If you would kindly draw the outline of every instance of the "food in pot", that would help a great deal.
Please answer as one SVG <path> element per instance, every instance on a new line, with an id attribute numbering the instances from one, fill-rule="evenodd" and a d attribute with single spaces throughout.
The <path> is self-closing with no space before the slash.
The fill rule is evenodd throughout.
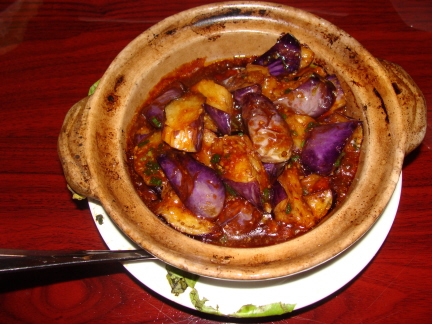
<path id="1" fill-rule="evenodd" d="M 233 247 L 253 247 L 270 245 L 286 241 L 310 230 L 343 201 L 357 170 L 363 134 L 362 123 L 350 117 L 344 94 L 336 76 L 327 74 L 323 68 L 315 63 L 313 51 L 290 34 L 285 34 L 265 53 L 258 57 L 238 57 L 206 64 L 205 59 L 198 59 L 183 66 L 164 77 L 154 89 L 135 120 L 129 138 L 128 160 L 132 179 L 138 193 L 147 206 L 168 225 L 203 242 Z"/>

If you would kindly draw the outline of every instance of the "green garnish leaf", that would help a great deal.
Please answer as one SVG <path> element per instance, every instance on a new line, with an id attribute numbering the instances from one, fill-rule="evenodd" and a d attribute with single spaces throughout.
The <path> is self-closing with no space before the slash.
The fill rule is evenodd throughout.
<path id="1" fill-rule="evenodd" d="M 270 199 L 270 190 L 269 188 L 265 188 L 263 191 L 263 198 L 265 202 L 269 201 Z"/>
<path id="2" fill-rule="evenodd" d="M 103 219 L 104 221 L 103 215 L 99 214 L 97 215 L 96 215 L 95 219 L 98 223 L 99 225 L 103 225 Z"/>
<path id="3" fill-rule="evenodd" d="M 219 315 L 223 315 L 223 314 L 219 312 L 218 306 L 214 307 L 205 305 L 205 303 L 209 300 L 204 297 L 205 298 L 200 299 L 197 291 L 194 287 L 190 293 L 190 299 L 195 308 L 200 311 L 203 312 L 210 314 Z"/>
<path id="4" fill-rule="evenodd" d="M 258 317 L 269 316 L 280 315 L 291 312 L 295 309 L 295 304 L 289 304 L 278 302 L 279 303 L 274 303 L 266 305 L 260 306 L 250 305 L 245 305 L 241 307 L 238 311 L 234 313 L 229 315 L 235 317 Z"/>
<path id="5" fill-rule="evenodd" d="M 237 196 L 237 192 L 230 186 L 228 184 L 224 183 L 225 188 L 228 193 L 232 196 L 236 197 Z"/>
<path id="6" fill-rule="evenodd" d="M 151 185 L 159 186 L 162 185 L 162 180 L 158 177 L 153 177 L 155 176 L 151 177 L 150 182 Z"/>
<path id="7" fill-rule="evenodd" d="M 147 140 L 144 141 L 139 143 L 139 144 L 136 146 L 141 147 L 149 143 L 151 141 L 147 139 Z"/>
<path id="8" fill-rule="evenodd" d="M 166 276 L 167 279 L 171 288 L 171 293 L 175 295 L 175 296 L 179 296 L 181 294 L 185 292 L 188 287 L 188 286 L 184 278 L 179 277 L 175 276 L 172 276 L 168 273 Z"/>
<path id="9" fill-rule="evenodd" d="M 343 156 L 344 158 L 345 152 L 342 152 L 334 164 L 334 167 L 339 167 L 341 163 Z"/>
<path id="10" fill-rule="evenodd" d="M 72 193 L 72 199 L 78 200 L 82 200 L 86 199 L 86 197 L 81 195 L 77 193 L 68 185 L 67 186 L 68 190 Z"/>
<path id="11" fill-rule="evenodd" d="M 221 158 L 222 157 L 218 154 L 214 154 L 211 159 L 210 162 L 212 163 L 216 163 L 220 162 Z"/>
<path id="12" fill-rule="evenodd" d="M 155 127 L 160 128 L 162 127 L 162 123 L 155 117 L 151 118 L 151 121 Z"/>
<path id="13" fill-rule="evenodd" d="M 291 92 L 292 90 L 288 88 L 284 90 L 284 94 L 287 94 Z"/>
<path id="14" fill-rule="evenodd" d="M 289 202 L 286 207 L 285 213 L 288 214 L 290 214 L 292 210 L 291 204 Z"/>
<path id="15" fill-rule="evenodd" d="M 93 94 L 95 91 L 100 81 L 100 80 L 96 81 L 89 89 L 88 94 L 89 96 Z"/>
<path id="16" fill-rule="evenodd" d="M 304 140 L 302 141 L 300 146 L 303 148 L 306 142 L 306 140 Z"/>
<path id="17" fill-rule="evenodd" d="M 305 130 L 305 132 L 308 132 L 309 131 L 316 126 L 318 126 L 318 124 L 314 122 L 309 122 Z"/>
<path id="18" fill-rule="evenodd" d="M 185 292 L 188 287 L 191 287 L 193 290 L 196 283 L 200 276 L 195 275 L 168 265 L 166 265 L 167 274 L 166 277 L 168 281 L 171 288 L 171 293 L 177 296 Z"/>
<path id="19" fill-rule="evenodd" d="M 300 160 L 300 156 L 298 155 L 292 155 L 290 160 L 295 162 Z"/>

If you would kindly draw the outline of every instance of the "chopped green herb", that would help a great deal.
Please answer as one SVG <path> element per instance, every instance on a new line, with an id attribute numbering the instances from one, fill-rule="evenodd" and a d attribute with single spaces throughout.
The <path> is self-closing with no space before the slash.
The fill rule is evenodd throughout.
<path id="1" fill-rule="evenodd" d="M 151 140 L 146 140 L 142 142 L 141 142 L 136 146 L 141 147 L 149 143 L 150 141 Z"/>
<path id="2" fill-rule="evenodd" d="M 221 156 L 218 154 L 214 154 L 211 159 L 210 162 L 213 163 L 219 163 L 221 159 Z"/>
<path id="3" fill-rule="evenodd" d="M 266 188 L 263 191 L 263 198 L 265 202 L 269 201 L 270 199 L 270 189 Z"/>
<path id="4" fill-rule="evenodd" d="M 151 177 L 150 182 L 151 185 L 159 186 L 162 185 L 162 180 L 158 177 Z"/>
<path id="5" fill-rule="evenodd" d="M 219 243 L 225 244 L 227 241 L 227 235 L 224 233 L 221 237 L 219 241 L 221 242 Z"/>
<path id="6" fill-rule="evenodd" d="M 289 202 L 286 207 L 285 213 L 288 214 L 290 214 L 292 210 L 291 204 Z"/>
<path id="7" fill-rule="evenodd" d="M 290 160 L 295 162 L 299 160 L 300 158 L 300 156 L 298 155 L 292 155 Z"/>
<path id="8" fill-rule="evenodd" d="M 153 170 L 160 170 L 160 167 L 158 163 L 153 161 L 149 161 L 146 163 L 146 167 Z"/>
<path id="9" fill-rule="evenodd" d="M 305 144 L 306 140 L 304 140 L 302 141 L 300 146 L 303 148 Z"/>
<path id="10" fill-rule="evenodd" d="M 89 96 L 93 94 L 95 91 L 100 81 L 100 80 L 96 81 L 89 89 L 88 94 Z"/>
<path id="11" fill-rule="evenodd" d="M 307 132 L 311 130 L 313 128 L 318 125 L 318 124 L 314 122 L 310 122 L 310 124 L 309 122 L 305 130 Z"/>
<path id="12" fill-rule="evenodd" d="M 287 115 L 283 113 L 282 112 L 281 116 L 283 119 L 287 119 Z"/>
<path id="13" fill-rule="evenodd" d="M 291 134 L 294 136 L 298 136 L 298 135 L 297 131 L 293 130 L 292 132 L 291 130 Z"/>
<path id="14" fill-rule="evenodd" d="M 289 89 L 285 89 L 284 92 L 284 94 L 287 94 L 291 92 L 292 90 L 288 88 Z"/>
<path id="15" fill-rule="evenodd" d="M 225 188 L 228 193 L 232 196 L 237 196 L 237 194 L 235 190 L 230 186 L 228 184 L 224 183 Z"/>
<path id="16" fill-rule="evenodd" d="M 162 127 L 162 123 L 155 117 L 154 116 L 151 120 L 151 121 L 155 127 L 160 128 Z"/>
<path id="17" fill-rule="evenodd" d="M 345 152 L 342 152 L 334 164 L 334 167 L 339 167 L 341 163 L 342 159 L 345 154 Z"/>

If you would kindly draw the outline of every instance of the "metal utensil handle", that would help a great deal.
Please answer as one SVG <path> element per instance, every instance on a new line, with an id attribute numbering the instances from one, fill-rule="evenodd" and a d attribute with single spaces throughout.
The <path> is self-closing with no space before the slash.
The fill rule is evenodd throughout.
<path id="1" fill-rule="evenodd" d="M 151 259 L 157 259 L 151 255 L 151 254 L 144 250 L 121 250 L 111 251 L 107 250 L 101 251 L 94 250 L 72 251 L 53 251 L 31 250 L 20 250 L 0 249 L 0 272 L 17 271 L 29 270 L 53 267 L 84 264 L 95 263 L 125 261 Z"/>

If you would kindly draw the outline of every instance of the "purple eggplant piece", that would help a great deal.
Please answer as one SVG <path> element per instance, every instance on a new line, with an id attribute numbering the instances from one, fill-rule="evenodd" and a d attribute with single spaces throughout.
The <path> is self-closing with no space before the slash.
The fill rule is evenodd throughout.
<path id="1" fill-rule="evenodd" d="M 275 181 L 273 185 L 272 184 L 273 199 L 272 204 L 274 209 L 281 201 L 282 201 L 288 198 L 288 197 L 285 190 L 279 181 Z"/>
<path id="2" fill-rule="evenodd" d="M 136 134 L 135 137 L 135 143 L 138 144 L 142 142 L 152 134 L 152 132 L 151 132 L 147 134 Z"/>
<path id="3" fill-rule="evenodd" d="M 258 208 L 261 209 L 263 208 L 261 198 L 260 191 L 260 187 L 258 181 L 254 180 L 254 181 L 243 183 L 245 182 L 239 182 L 231 180 L 224 178 L 223 181 L 233 189 L 241 196 Z"/>
<path id="4" fill-rule="evenodd" d="M 196 215 L 208 218 L 213 218 L 217 217 L 224 207 L 225 195 L 225 188 L 223 182 L 214 170 L 186 155 L 178 154 L 172 154 L 170 155 L 162 155 L 157 158 L 159 164 L 169 180 L 174 190 L 185 205 L 190 210 Z"/>
<path id="5" fill-rule="evenodd" d="M 180 97 L 185 92 L 185 88 L 183 84 L 179 82 L 174 82 L 169 89 L 164 92 L 151 102 L 148 106 L 143 109 L 143 113 L 147 120 L 152 125 L 157 128 L 162 128 L 165 120 L 164 111 L 165 106 L 171 101 Z"/>
<path id="6" fill-rule="evenodd" d="M 337 76 L 333 74 L 326 77 L 328 81 L 332 82 L 335 88 L 335 100 L 333 106 L 333 108 L 338 108 L 342 107 L 346 104 L 346 100 L 344 91 L 341 86 L 340 82 L 337 77 Z"/>
<path id="7" fill-rule="evenodd" d="M 318 117 L 329 110 L 335 101 L 335 87 L 333 83 L 320 77 L 316 74 L 314 74 L 307 79 L 308 80 L 285 96 L 278 99 L 274 102 L 276 105 L 280 105 L 291 109 L 298 114 L 304 114 L 314 118 Z"/>
<path id="8" fill-rule="evenodd" d="M 181 166 L 175 157 L 169 156 L 166 154 L 162 154 L 156 158 L 157 161 L 168 179 L 174 190 L 182 201 L 186 200 L 192 186 L 192 185 L 188 178 Z"/>
<path id="9" fill-rule="evenodd" d="M 247 128 L 249 136 L 253 143 L 255 151 L 259 154 L 262 162 L 269 163 L 277 163 L 287 161 L 290 157 L 293 142 L 288 125 L 280 115 L 271 101 L 262 94 L 248 94 L 242 107 L 242 116 Z"/>
<path id="10" fill-rule="evenodd" d="M 272 46 L 269 50 L 255 60 L 252 64 L 267 66 L 271 75 L 276 76 L 285 73 L 291 73 L 296 72 L 300 68 L 301 56 L 301 47 L 299 41 L 291 34 L 287 33 L 278 40 L 276 44 Z"/>
<path id="11" fill-rule="evenodd" d="M 262 218 L 262 213 L 252 204 L 244 199 L 240 197 L 236 197 L 233 199 L 228 200 L 224 209 L 218 218 L 218 222 L 223 229 L 224 233 L 228 235 L 228 237 L 235 238 L 242 235 L 246 235 L 256 228 Z"/>
<path id="12" fill-rule="evenodd" d="M 360 123 L 359 121 L 350 121 L 346 122 L 322 125 L 314 127 L 311 131 L 310 135 L 303 148 L 301 155 L 301 161 L 304 167 L 311 171 L 320 175 L 329 175 L 332 171 L 335 163 L 339 157 L 348 139 L 353 133 L 355 129 Z"/>
<path id="13" fill-rule="evenodd" d="M 334 85 L 336 94 L 335 99 L 336 101 L 341 99 L 344 95 L 344 92 L 341 86 L 340 82 L 337 77 L 337 76 L 333 74 L 334 75 L 329 75 L 325 78 L 329 81 Z"/>
<path id="14" fill-rule="evenodd" d="M 270 183 L 273 183 L 283 171 L 284 168 L 286 164 L 285 162 L 280 162 L 282 163 L 263 163 L 263 166 L 269 178 Z"/>
<path id="15" fill-rule="evenodd" d="M 215 123 L 217 127 L 219 132 L 224 135 L 229 135 L 231 132 L 231 116 L 227 113 L 226 112 L 207 104 L 204 104 L 203 106 L 205 110 Z"/>
<path id="16" fill-rule="evenodd" d="M 232 94 L 235 102 L 238 107 L 242 107 L 244 105 L 245 99 L 249 93 L 261 94 L 262 92 L 262 88 L 260 84 L 255 84 L 250 86 L 249 86 L 235 90 Z"/>

